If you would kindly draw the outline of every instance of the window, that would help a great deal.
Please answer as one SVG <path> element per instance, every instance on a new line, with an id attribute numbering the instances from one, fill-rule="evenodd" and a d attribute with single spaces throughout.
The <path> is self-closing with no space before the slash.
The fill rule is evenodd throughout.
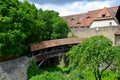
<path id="1" fill-rule="evenodd" d="M 102 13 L 102 17 L 105 17 L 107 15 L 103 14 Z"/>
<path id="2" fill-rule="evenodd" d="M 71 21 L 76 19 L 72 18 L 71 17 Z"/>
<path id="3" fill-rule="evenodd" d="M 106 11 L 102 11 L 102 17 L 105 17 L 106 15 Z"/>
<path id="4" fill-rule="evenodd" d="M 92 17 L 89 16 L 86 17 L 87 19 Z"/>
<path id="5" fill-rule="evenodd" d="M 110 26 L 112 26 L 112 22 L 109 22 Z"/>
<path id="6" fill-rule="evenodd" d="M 80 22 L 77 22 L 77 24 L 80 24 Z"/>

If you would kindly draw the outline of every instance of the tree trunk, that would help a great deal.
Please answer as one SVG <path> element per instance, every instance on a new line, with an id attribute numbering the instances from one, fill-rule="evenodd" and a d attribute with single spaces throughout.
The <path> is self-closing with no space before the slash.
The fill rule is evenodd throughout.
<path id="1" fill-rule="evenodd" d="M 94 75 L 96 80 L 102 80 L 102 77 L 100 73 L 99 69 L 94 69 Z"/>
<path id="2" fill-rule="evenodd" d="M 102 80 L 101 75 L 99 69 L 97 69 L 98 80 Z"/>
<path id="3" fill-rule="evenodd" d="M 94 68 L 94 75 L 96 80 L 98 80 L 96 70 Z"/>

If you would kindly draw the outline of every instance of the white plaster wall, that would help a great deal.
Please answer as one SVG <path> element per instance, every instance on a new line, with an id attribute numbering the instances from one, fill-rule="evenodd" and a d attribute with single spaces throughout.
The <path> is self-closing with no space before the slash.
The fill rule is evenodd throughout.
<path id="1" fill-rule="evenodd" d="M 111 21 L 112 25 L 111 23 L 112 26 L 117 26 L 119 25 L 115 22 L 116 21 L 112 19 L 110 20 L 106 20 L 94 21 L 93 22 L 90 27 L 90 28 L 103 27 L 108 27 L 106 26 L 110 27 L 110 23 Z"/>

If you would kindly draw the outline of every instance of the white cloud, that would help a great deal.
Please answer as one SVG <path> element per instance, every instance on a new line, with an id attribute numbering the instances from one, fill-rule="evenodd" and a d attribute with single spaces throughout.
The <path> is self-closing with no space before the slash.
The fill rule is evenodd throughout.
<path id="1" fill-rule="evenodd" d="M 93 1 L 88 3 L 88 2 L 77 1 L 72 3 L 68 3 L 60 6 L 61 5 L 50 4 L 46 4 L 48 3 L 41 5 L 37 3 L 34 3 L 37 8 L 42 8 L 44 10 L 54 10 L 58 12 L 59 12 L 60 16 L 63 16 L 75 14 L 83 13 L 87 12 L 91 10 L 100 9 L 104 7 L 110 7 L 114 2 L 115 4 L 114 0 L 109 1 L 107 0 L 103 1 Z"/>
<path id="2" fill-rule="evenodd" d="M 60 5 L 62 6 L 57 5 L 49 4 L 40 5 L 36 3 L 35 4 L 36 7 L 38 8 L 42 8 L 44 10 L 48 10 L 46 9 L 50 10 L 54 10 L 60 13 L 60 16 L 68 15 L 78 13 L 79 12 L 79 8 L 78 7 L 83 3 L 79 2 L 75 2 L 71 4 Z"/>

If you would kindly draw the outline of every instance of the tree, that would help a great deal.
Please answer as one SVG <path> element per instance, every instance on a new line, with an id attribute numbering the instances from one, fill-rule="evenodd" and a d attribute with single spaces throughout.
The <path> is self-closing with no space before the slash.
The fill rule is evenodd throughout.
<path id="1" fill-rule="evenodd" d="M 76 46 L 73 46 L 71 50 L 68 53 L 68 57 L 71 67 L 75 68 L 77 66 L 83 70 L 88 69 L 88 70 L 92 70 L 95 76 L 95 79 L 98 80 L 102 80 L 102 75 L 105 70 L 109 68 L 108 67 L 112 64 L 117 51 L 116 51 L 115 47 L 112 46 L 112 42 L 110 40 L 103 36 L 96 36 L 89 38 L 83 41 L 83 42 Z M 100 67 L 103 65 L 107 65 L 104 68 L 100 69 Z"/>
<path id="2" fill-rule="evenodd" d="M 68 34 L 69 31 L 70 33 L 70 28 L 68 27 L 67 22 L 62 19 L 62 18 L 58 16 L 58 13 L 52 10 L 44 10 L 46 11 L 39 10 L 39 20 L 41 20 L 45 22 L 45 26 L 42 27 L 42 31 L 44 31 L 40 34 L 42 35 L 42 40 L 59 39 L 57 38 L 66 38 Z"/>
<path id="3" fill-rule="evenodd" d="M 43 26 L 42 22 L 40 21 L 38 22 L 41 22 L 41 25 L 37 26 L 36 24 L 37 10 L 35 6 L 30 4 L 26 1 L 22 3 L 17 0 L 3 0 L 5 1 L 0 1 L 0 25 L 1 23 L 0 28 L 0 45 L 1 43 L 0 52 L 0 57 L 8 57 L 19 56 L 26 53 L 27 49 L 27 45 L 31 42 L 36 41 L 36 39 L 32 36 L 31 35 L 31 34 L 34 35 L 35 36 L 39 34 L 40 33 L 34 34 L 32 34 L 33 33 L 41 31 L 40 29 L 41 27 L 39 26 Z"/>
<path id="4" fill-rule="evenodd" d="M 62 38 L 66 37 L 68 32 L 69 32 L 69 29 L 66 22 L 58 16 L 58 13 L 54 11 L 42 11 L 41 9 L 39 10 L 34 6 L 36 5 L 30 4 L 30 3 L 26 1 L 22 2 L 20 2 L 17 0 L 1 0 L 0 3 L 0 57 L 8 57 L 19 56 L 23 55 L 27 53 L 29 44 L 32 43 L 39 42 L 45 40 L 53 39 L 58 38 Z M 61 33 L 61 27 L 65 34 Z M 58 21 L 55 21 L 56 17 Z M 52 24 L 53 25 L 56 24 L 53 28 Z M 56 34 L 58 35 L 54 35 L 54 33 Z M 56 31 L 57 30 L 59 31 Z"/>
<path id="5" fill-rule="evenodd" d="M 114 59 L 114 63 L 116 67 L 116 76 L 118 80 L 120 80 L 120 46 L 116 46 L 115 50 L 116 48 L 115 52 L 116 50 L 116 55 Z"/>

